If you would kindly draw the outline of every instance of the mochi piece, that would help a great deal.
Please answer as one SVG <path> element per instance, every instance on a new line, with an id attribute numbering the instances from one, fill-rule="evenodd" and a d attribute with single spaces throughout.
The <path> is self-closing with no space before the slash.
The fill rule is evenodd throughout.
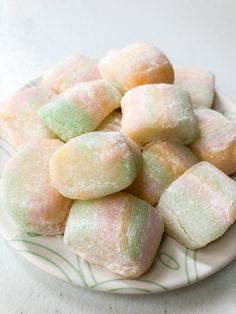
<path id="1" fill-rule="evenodd" d="M 148 270 L 153 261 L 160 243 L 164 229 L 162 218 L 153 207 L 146 202 L 127 193 L 120 192 L 115 194 L 94 200 L 80 201 L 75 201 L 71 209 L 66 226 L 64 237 L 64 242 L 77 254 L 87 261 L 105 268 L 120 275 L 127 277 L 136 277 L 140 276 Z"/>
<path id="2" fill-rule="evenodd" d="M 59 138 L 66 142 L 72 138 L 88 132 L 94 131 L 103 119 L 120 106 L 121 95 L 118 89 L 109 82 L 105 80 L 97 80 L 78 84 L 71 88 L 61 95 L 54 101 L 45 106 L 38 111 L 40 117 L 47 127 L 57 134 Z"/>
<path id="3" fill-rule="evenodd" d="M 208 71 L 195 68 L 187 67 L 179 67 L 174 69 L 175 75 L 175 85 L 179 86 L 190 94 L 191 100 L 194 108 L 211 108 L 214 99 L 215 87 L 215 78 L 214 74 Z"/>
<path id="4" fill-rule="evenodd" d="M 169 60 L 164 53 L 154 46 L 146 43 L 136 43 L 119 50 L 112 50 L 99 62 L 98 67 L 102 77 L 111 81 L 118 86 L 121 90 L 126 91 L 140 85 L 156 83 L 173 83 L 174 79 L 174 70 Z"/>
<path id="5" fill-rule="evenodd" d="M 160 212 L 164 220 L 165 230 L 168 234 L 185 246 L 191 249 L 197 249 L 205 246 L 223 235 L 226 231 L 234 222 L 236 218 L 236 183 L 226 175 L 208 162 L 200 162 L 189 169 L 169 186 L 162 195 L 158 204 L 157 208 Z"/>
<path id="6" fill-rule="evenodd" d="M 197 163 L 197 159 L 190 149 L 180 144 L 164 141 L 166 142 L 159 142 L 148 145 L 143 152 L 143 166 L 139 174 L 135 179 L 131 186 L 127 187 L 127 191 L 146 201 L 152 205 L 156 205 L 160 197 L 165 190 L 174 180 L 185 172 L 190 167 Z"/>
<path id="7" fill-rule="evenodd" d="M 142 155 L 137 145 L 132 140 L 118 132 L 91 132 L 72 139 L 54 153 L 50 162 L 50 173 L 53 185 L 63 195 L 72 199 L 77 199 L 84 200 L 97 198 L 117 192 L 126 188 L 132 183 L 140 170 L 142 165 Z"/>
<path id="8" fill-rule="evenodd" d="M 22 230 L 28 232 L 41 234 L 47 236 L 55 235 L 63 233 L 66 220 L 72 201 L 63 196 L 52 186 L 49 174 L 49 160 L 54 152 L 63 145 L 62 141 L 50 139 L 41 139 L 23 147 L 13 158 L 6 163 L 0 182 L 0 190 L 1 206 L 2 210 L 6 210 Z"/>
<path id="9" fill-rule="evenodd" d="M 127 92 L 121 101 L 122 112 L 121 131 L 130 137 L 136 142 L 142 145 L 155 141 L 162 141 L 164 140 L 187 144 L 191 143 L 198 135 L 197 121 L 194 115 L 190 98 L 187 92 L 176 86 L 168 84 L 151 84 L 137 87 Z"/>
<path id="10" fill-rule="evenodd" d="M 57 136 L 48 128 L 44 125 L 40 119 L 37 114 L 38 109 L 54 99 L 56 95 L 53 91 L 45 87 L 41 86 L 32 86 L 34 87 L 25 88 L 16 92 L 11 96 L 6 99 L 0 108 L 0 121 L 6 135 L 11 143 L 16 147 L 26 144 L 29 142 L 42 138 L 57 138 Z"/>
<path id="11" fill-rule="evenodd" d="M 43 85 L 47 86 L 53 90 L 58 94 L 63 92 L 67 89 L 79 83 L 89 81 L 100 79 L 101 77 L 98 71 L 97 65 L 97 61 L 88 58 L 84 56 L 78 55 L 73 55 L 75 56 L 70 56 L 61 61 L 48 70 L 43 77 L 42 81 Z"/>
<path id="12" fill-rule="evenodd" d="M 195 109 L 194 112 L 198 122 L 199 133 L 199 137 L 191 143 L 190 147 L 199 160 L 204 160 L 209 162 L 227 174 L 233 174 L 236 170 L 236 125 L 220 113 L 210 109 Z"/>

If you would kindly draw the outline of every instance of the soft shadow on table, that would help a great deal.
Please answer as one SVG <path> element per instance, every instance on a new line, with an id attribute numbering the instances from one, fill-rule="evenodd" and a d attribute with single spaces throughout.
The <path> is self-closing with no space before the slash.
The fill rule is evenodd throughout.
<path id="1" fill-rule="evenodd" d="M 192 313 L 206 312 L 211 313 L 211 305 L 214 304 L 228 296 L 236 284 L 236 261 L 233 262 L 220 272 L 202 281 L 191 286 L 176 290 L 159 294 L 147 295 L 114 295 L 101 292 L 92 291 L 68 284 L 42 271 L 25 260 L 14 251 L 0 238 L 0 246 L 3 251 L 5 258 L 12 259 L 6 271 L 11 272 L 11 276 L 15 276 L 17 285 L 22 289 L 21 285 L 27 285 L 27 289 L 22 293 L 22 304 L 17 304 L 18 311 L 14 312 L 14 306 L 9 313 L 25 313 L 30 314 L 31 304 L 32 302 L 32 314 L 34 308 L 38 309 L 33 313 L 55 313 L 59 314 L 76 313 L 113 313 L 117 314 L 122 313 L 135 313 L 139 314 L 147 312 L 150 313 L 170 313 L 179 314 L 190 313 L 190 308 Z M 232 306 L 236 308 L 236 297 L 231 300 Z M 45 308 L 45 299 L 50 296 L 46 308 Z M 10 287 L 13 296 L 15 287 Z M 219 305 L 219 314 L 220 312 L 220 304 Z M 60 299 L 60 307 L 58 304 Z M 42 298 L 44 302 L 41 302 Z"/>

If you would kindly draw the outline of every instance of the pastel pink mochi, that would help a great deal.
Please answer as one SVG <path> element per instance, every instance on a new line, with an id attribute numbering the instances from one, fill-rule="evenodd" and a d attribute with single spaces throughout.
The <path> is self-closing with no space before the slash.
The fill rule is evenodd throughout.
<path id="1" fill-rule="evenodd" d="M 51 129 L 61 139 L 65 142 L 72 138 L 95 130 L 98 126 L 111 112 L 120 107 L 121 94 L 117 88 L 109 82 L 105 80 L 97 80 L 78 84 L 66 91 L 55 100 L 50 103 L 39 110 L 38 114 L 47 127 Z"/>
<path id="2" fill-rule="evenodd" d="M 88 58 L 84 56 L 79 55 L 76 55 L 68 57 L 55 65 L 50 69 L 46 72 L 42 80 L 43 85 L 44 85 L 55 91 L 57 93 L 62 93 L 67 89 L 81 82 L 83 82 L 100 79 L 101 78 L 97 68 L 97 61 Z"/>
<path id="3" fill-rule="evenodd" d="M 45 87 L 39 86 L 35 86 L 20 90 L 5 100 L 0 109 L 0 120 L 6 134 L 10 141 L 14 146 L 18 146 L 23 145 L 33 140 L 41 138 L 56 138 L 56 135 L 48 128 L 43 124 L 37 114 L 37 110 L 55 98 L 55 93 L 51 90 Z"/>
<path id="4" fill-rule="evenodd" d="M 135 179 L 131 186 L 129 186 L 127 190 L 131 193 L 143 199 L 152 205 L 156 205 L 160 197 L 165 190 L 174 180 L 185 172 L 190 167 L 197 163 L 197 159 L 190 149 L 178 143 L 169 142 L 163 141 L 165 142 L 158 142 L 148 145 L 143 152 L 143 166 L 139 174 Z"/>
<path id="5" fill-rule="evenodd" d="M 179 67 L 174 69 L 175 75 L 175 85 L 179 86 L 190 94 L 191 100 L 194 108 L 198 109 L 199 108 L 210 108 L 213 104 L 215 89 L 215 78 L 214 74 L 208 71 L 200 69 L 188 67 Z"/>
<path id="6" fill-rule="evenodd" d="M 200 162 L 189 169 L 169 186 L 162 195 L 158 204 L 157 208 L 160 212 L 164 220 L 165 228 L 165 232 L 190 249 L 197 249 L 205 246 L 223 235 L 226 231 L 234 222 L 236 218 L 236 183 L 226 175 L 208 162 Z"/>
<path id="7" fill-rule="evenodd" d="M 111 81 L 118 86 L 121 90 L 126 91 L 140 85 L 158 83 L 173 83 L 174 79 L 174 70 L 169 60 L 164 53 L 154 46 L 146 43 L 136 43 L 119 50 L 112 50 L 99 62 L 98 67 L 102 77 Z"/>
<path id="8" fill-rule="evenodd" d="M 142 155 L 137 145 L 132 140 L 118 132 L 101 132 L 88 133 L 72 139 L 63 146 L 58 149 L 53 155 L 50 162 L 50 172 L 52 183 L 57 190 L 63 195 L 72 199 L 78 199 L 83 200 L 92 199 L 108 195 L 124 189 L 132 183 L 140 170 L 142 165 Z"/>
<path id="9" fill-rule="evenodd" d="M 122 99 L 121 104 L 122 112 L 121 131 L 138 143 L 142 145 L 155 141 L 162 141 L 164 140 L 187 144 L 191 143 L 198 135 L 197 121 L 194 114 L 190 97 L 187 92 L 176 86 L 168 84 L 151 84 L 137 87 L 127 92 Z"/>
<path id="10" fill-rule="evenodd" d="M 23 231 L 41 234 L 47 236 L 55 235 L 63 233 L 68 212 L 71 206 L 72 201 L 63 196 L 52 186 L 49 174 L 49 160 L 54 152 L 64 144 L 58 140 L 48 139 L 41 139 L 23 147 L 13 158 L 6 163 L 1 179 L 0 184 L 1 208 L 7 211 Z"/>
<path id="11" fill-rule="evenodd" d="M 71 209 L 66 226 L 64 237 L 65 242 L 73 251 L 84 259 L 89 262 L 105 268 L 113 272 L 126 277 L 139 277 L 149 269 L 154 259 L 161 240 L 164 229 L 162 218 L 152 206 L 128 193 L 122 192 L 94 200 L 80 201 L 75 201 Z"/>
<path id="12" fill-rule="evenodd" d="M 210 109 L 195 109 L 194 112 L 198 122 L 199 132 L 199 136 L 196 140 L 191 143 L 190 147 L 195 154 L 199 160 L 203 160 L 208 161 L 227 174 L 233 174 L 236 170 L 236 128 L 235 124 L 220 113 Z"/>

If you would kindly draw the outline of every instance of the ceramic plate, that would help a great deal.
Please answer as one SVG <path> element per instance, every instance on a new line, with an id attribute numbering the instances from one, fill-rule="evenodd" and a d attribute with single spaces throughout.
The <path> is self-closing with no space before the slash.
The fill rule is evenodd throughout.
<path id="1" fill-rule="evenodd" d="M 136 279 L 125 279 L 101 268 L 84 261 L 73 253 L 69 248 L 65 246 L 61 237 L 44 237 L 33 234 L 29 234 L 21 233 L 15 224 L 4 211 L 0 211 L 0 231 L 2 235 L 15 250 L 31 262 L 45 271 L 61 279 L 73 284 L 94 290 L 98 290 L 108 292 L 128 294 L 146 294 L 166 291 L 189 285 L 198 281 L 216 272 L 236 258 L 236 250 L 235 246 L 236 232 L 236 223 L 221 238 L 204 248 L 196 251 L 185 248 L 170 237 L 164 236 L 163 240 L 151 269 L 143 277 Z M 236 121 L 236 107 L 229 99 L 218 93 L 215 99 L 214 108 L 224 114 L 229 118 Z M 0 173 L 2 172 L 5 162 L 14 155 L 15 150 L 7 140 L 2 132 L 0 134 Z M 38 85 L 39 78 L 26 85 Z"/>

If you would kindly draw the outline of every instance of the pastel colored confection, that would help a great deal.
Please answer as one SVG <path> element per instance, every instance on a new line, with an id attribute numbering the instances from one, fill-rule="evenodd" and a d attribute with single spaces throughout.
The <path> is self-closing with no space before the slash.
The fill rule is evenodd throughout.
<path id="1" fill-rule="evenodd" d="M 23 231 L 45 235 L 55 235 L 63 233 L 67 216 L 71 205 L 71 201 L 63 196 L 52 186 L 49 174 L 49 160 L 54 152 L 64 144 L 60 140 L 41 139 L 23 147 L 13 158 L 6 163 L 1 179 L 0 186 L 1 208 L 7 211 Z"/>
<path id="2" fill-rule="evenodd" d="M 117 88 L 115 87 L 109 82 L 105 80 L 98 80 L 94 81 L 81 83 L 69 89 L 55 100 L 42 108 L 37 112 L 42 120 L 58 137 L 64 141 L 67 141 L 72 138 L 88 132 L 94 131 L 103 119 L 120 106 L 121 95 Z"/>
<path id="3" fill-rule="evenodd" d="M 220 113 L 210 109 L 195 109 L 194 112 L 196 117 L 197 117 L 199 129 L 199 136 L 190 146 L 190 147 L 199 160 L 203 160 L 207 161 L 211 163 L 224 172 L 229 175 L 236 172 L 236 125 Z"/>
<path id="4" fill-rule="evenodd" d="M 112 50 L 99 62 L 98 67 L 100 72 L 103 77 L 111 81 L 125 91 L 126 91 L 140 85 L 158 83 L 173 83 L 174 79 L 174 70 L 168 58 L 158 48 L 146 43 L 136 43 L 126 47 L 126 48 L 119 50 Z"/>
<path id="5" fill-rule="evenodd" d="M 121 131 L 126 134 L 139 144 L 144 144 L 155 141 L 167 140 L 187 144 L 191 143 L 198 135 L 197 121 L 194 115 L 190 98 L 187 92 L 176 86 L 167 84 L 151 84 L 137 87 L 127 92 L 121 102 L 122 112 Z"/>
<path id="6" fill-rule="evenodd" d="M 55 93 L 47 88 L 40 86 L 34 86 L 17 91 L 16 93 L 6 99 L 0 109 L 0 120 L 5 132 L 11 143 L 15 146 L 19 146 L 36 139 L 43 138 L 56 138 L 56 135 L 42 123 L 37 114 L 38 109 L 50 101 L 55 97 Z"/>
<path id="7" fill-rule="evenodd" d="M 80 55 L 76 55 L 68 57 L 57 64 L 47 71 L 42 79 L 42 83 L 47 86 L 53 90 L 57 93 L 62 93 L 67 89 L 81 82 L 96 80 L 101 78 L 97 66 L 97 61 L 88 58 Z"/>
<path id="8" fill-rule="evenodd" d="M 158 142 L 153 144 L 148 145 L 143 152 L 143 166 L 139 174 L 136 178 L 131 186 L 127 190 L 131 193 L 143 199 L 152 205 L 156 205 L 160 197 L 166 188 L 178 177 L 197 162 L 197 160 L 192 151 L 183 145 L 171 142 Z"/>
<path id="9" fill-rule="evenodd" d="M 117 110 L 115 110 L 102 121 L 97 128 L 96 131 L 120 131 L 121 127 L 121 122 L 122 114 Z"/>
<path id="10" fill-rule="evenodd" d="M 132 140 L 118 132 L 91 132 L 70 140 L 70 141 L 56 151 L 53 155 L 50 162 L 50 173 L 53 184 L 58 191 L 65 196 L 74 199 L 86 200 L 100 197 L 114 193 L 126 188 L 132 183 L 140 170 L 142 165 L 142 155 L 137 145 Z"/>
<path id="11" fill-rule="evenodd" d="M 210 108 L 213 104 L 215 89 L 215 78 L 214 74 L 208 71 L 203 70 L 194 68 L 183 67 L 179 67 L 174 69 L 175 75 L 175 85 L 180 87 L 187 91 L 190 95 L 192 102 L 194 108 Z"/>
<path id="12" fill-rule="evenodd" d="M 143 200 L 139 199 L 128 193 L 120 192 L 100 199 L 83 201 L 75 201 L 71 209 L 66 226 L 64 237 L 65 243 L 71 247 L 73 251 L 87 261 L 105 268 L 120 275 L 128 277 L 136 277 L 140 276 L 148 270 L 153 261 L 160 243 L 164 229 L 162 218 L 153 207 Z"/>
<path id="13" fill-rule="evenodd" d="M 236 218 L 236 183 L 217 168 L 207 162 L 200 162 L 189 169 L 172 183 L 161 196 L 158 206 L 158 208 L 164 220 L 165 226 L 165 231 L 171 236 L 185 246 L 191 249 L 195 249 L 203 247 L 223 235 L 226 231 L 234 222 Z"/>

